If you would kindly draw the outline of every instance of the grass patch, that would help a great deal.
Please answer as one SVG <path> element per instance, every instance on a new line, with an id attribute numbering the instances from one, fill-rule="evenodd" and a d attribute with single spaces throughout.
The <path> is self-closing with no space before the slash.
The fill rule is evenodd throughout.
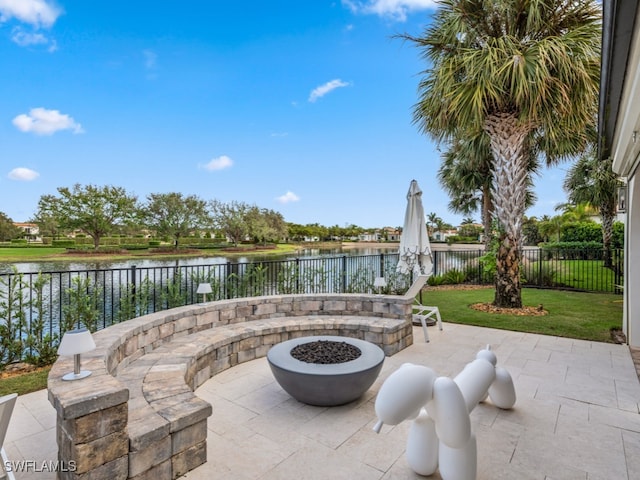
<path id="1" fill-rule="evenodd" d="M 47 378 L 51 367 L 48 366 L 33 372 L 25 373 L 0 379 L 0 396 L 6 395 L 12 393 L 16 393 L 22 395 L 47 388 Z"/>
<path id="2" fill-rule="evenodd" d="M 0 261 L 5 262 L 30 261 L 33 260 L 46 260 L 53 256 L 63 254 L 66 250 L 65 248 L 51 247 L 28 247 L 18 248 L 0 247 Z"/>
<path id="3" fill-rule="evenodd" d="M 51 261 L 112 261 L 128 260 L 140 258 L 171 259 L 178 258 L 223 256 L 232 258 L 238 256 L 248 257 L 269 255 L 288 254 L 296 251 L 297 246 L 290 244 L 278 244 L 275 248 L 261 249 L 253 247 L 239 252 L 230 253 L 215 249 L 180 249 L 176 251 L 171 249 L 158 250 L 154 248 L 150 249 L 124 251 L 117 253 L 106 253 L 79 252 L 75 253 L 64 248 L 50 247 L 26 248 L 14 248 L 0 247 L 0 263 Z"/>
<path id="4" fill-rule="evenodd" d="M 556 268 L 557 272 L 555 280 L 560 284 L 576 288 L 583 289 L 597 290 L 606 288 L 610 288 L 616 284 L 616 275 L 611 269 L 604 267 L 604 262 L 596 260 L 565 260 L 561 262 L 549 262 L 550 268 Z"/>
<path id="5" fill-rule="evenodd" d="M 541 306 L 550 313 L 544 316 L 527 316 L 487 313 L 471 309 L 470 305 L 477 303 L 489 303 L 493 301 L 494 289 L 459 290 L 453 289 L 427 289 L 423 294 L 423 302 L 438 306 L 444 321 L 455 323 L 523 332 L 558 336 L 586 340 L 612 343 L 610 329 L 621 328 L 623 305 L 621 295 L 533 289 L 522 289 L 523 304 L 529 306 Z"/>

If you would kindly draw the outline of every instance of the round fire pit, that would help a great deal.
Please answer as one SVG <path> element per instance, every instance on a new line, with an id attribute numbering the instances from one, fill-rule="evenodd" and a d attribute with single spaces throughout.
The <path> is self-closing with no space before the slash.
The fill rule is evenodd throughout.
<path id="1" fill-rule="evenodd" d="M 269 364 L 276 380 L 284 390 L 297 400 L 303 403 L 319 406 L 335 406 L 345 404 L 357 399 L 374 383 L 382 367 L 384 356 L 383 350 L 376 345 L 366 341 L 347 337 L 333 336 L 311 336 L 286 341 L 272 347 L 267 354 Z M 339 363 L 312 363 L 295 359 L 290 352 L 296 347 L 313 342 L 343 342 L 359 350 L 360 354 L 357 358 Z"/>

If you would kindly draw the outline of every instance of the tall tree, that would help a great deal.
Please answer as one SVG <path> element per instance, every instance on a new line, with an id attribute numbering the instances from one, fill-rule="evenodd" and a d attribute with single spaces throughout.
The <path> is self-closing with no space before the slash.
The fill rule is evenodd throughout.
<path id="1" fill-rule="evenodd" d="M 435 232 L 435 231 L 438 226 L 438 222 L 443 220 L 434 212 L 432 212 L 426 215 L 426 225 L 428 230 L 428 234 L 431 238 Z"/>
<path id="2" fill-rule="evenodd" d="M 86 185 L 75 184 L 71 189 L 64 187 L 57 188 L 59 195 L 42 195 L 38 203 L 37 218 L 54 218 L 60 228 L 70 230 L 78 230 L 92 237 L 95 250 L 99 247 L 101 238 L 112 231 L 119 224 L 124 224 L 134 220 L 137 212 L 137 197 L 126 192 L 122 187 Z"/>
<path id="3" fill-rule="evenodd" d="M 236 246 L 249 235 L 250 229 L 248 219 L 248 215 L 252 207 L 248 204 L 243 202 L 233 201 L 227 203 L 215 200 L 210 202 L 210 206 L 213 213 L 212 216 L 215 224 Z"/>
<path id="4" fill-rule="evenodd" d="M 603 258 L 605 266 L 612 267 L 611 246 L 613 234 L 613 225 L 616 216 L 617 190 L 621 183 L 617 174 L 612 171 L 612 159 L 599 160 L 595 151 L 593 150 L 580 157 L 567 173 L 563 186 L 568 195 L 570 201 L 577 204 L 588 203 L 598 208 L 602 223 Z"/>
<path id="5" fill-rule="evenodd" d="M 493 159 L 489 144 L 489 139 L 485 132 L 481 132 L 474 138 L 454 137 L 450 144 L 448 149 L 442 156 L 442 162 L 438 171 L 438 180 L 447 193 L 450 199 L 449 208 L 452 212 L 468 215 L 480 210 L 485 249 L 488 249 L 493 235 L 493 210 L 492 177 Z M 528 172 L 534 173 L 538 171 L 539 163 L 533 150 L 529 156 Z M 529 179 L 526 197 L 526 207 L 532 206 L 535 201 L 536 197 L 533 191 L 531 179 Z"/>
<path id="6" fill-rule="evenodd" d="M 249 233 L 257 242 L 265 244 L 269 241 L 275 242 L 286 237 L 287 233 L 287 227 L 281 214 L 272 210 L 266 209 L 261 209 L 256 206 L 252 206 L 247 213 L 246 219 L 248 223 Z"/>
<path id="7" fill-rule="evenodd" d="M 15 226 L 11 218 L 8 217 L 4 212 L 0 212 L 0 241 L 8 241 L 21 236 L 23 232 L 20 228 Z"/>
<path id="8" fill-rule="evenodd" d="M 144 222 L 150 229 L 155 230 L 158 235 L 168 236 L 173 239 L 174 250 L 178 248 L 180 239 L 187 236 L 197 230 L 203 229 L 211 225 L 211 219 L 207 210 L 207 202 L 194 195 L 185 196 L 181 193 L 174 192 L 170 193 L 156 193 L 148 195 L 146 206 L 142 209 Z"/>
<path id="9" fill-rule="evenodd" d="M 492 180 L 495 214 L 500 228 L 494 304 L 501 307 L 521 307 L 520 259 L 522 221 L 526 205 L 527 182 L 531 180 L 528 165 L 534 144 L 550 163 L 578 154 L 593 140 L 592 134 L 597 105 L 600 68 L 601 11 L 595 0 L 444 0 L 422 36 L 400 35 L 418 46 L 429 64 L 419 85 L 420 95 L 413 116 L 422 130 L 438 140 L 447 140 L 466 131 L 469 137 L 486 131 L 493 159 Z"/>
<path id="10" fill-rule="evenodd" d="M 491 230 L 493 206 L 491 191 L 491 169 L 492 159 L 487 136 L 482 134 L 471 139 L 455 138 L 451 143 L 448 150 L 442 155 L 442 162 L 438 171 L 438 179 L 440 184 L 445 190 L 450 198 L 449 209 L 455 213 L 468 215 L 480 210 L 484 233 L 484 244 L 487 249 L 491 236 Z"/>

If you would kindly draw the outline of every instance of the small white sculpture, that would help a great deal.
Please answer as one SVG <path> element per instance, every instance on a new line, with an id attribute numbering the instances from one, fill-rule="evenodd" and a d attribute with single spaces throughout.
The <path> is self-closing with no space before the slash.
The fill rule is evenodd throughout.
<path id="1" fill-rule="evenodd" d="M 384 423 L 396 425 L 407 419 L 413 420 L 408 437 L 406 452 L 408 464 L 419 475 L 431 476 L 439 467 L 442 480 L 476 480 L 477 456 L 476 438 L 471 429 L 470 414 L 476 405 L 488 397 L 498 408 L 511 409 L 516 401 L 515 388 L 511 377 L 507 370 L 496 366 L 497 358 L 488 346 L 476 354 L 476 359 L 467 365 L 453 380 L 447 377 L 438 377 L 429 367 L 405 363 L 385 380 L 376 398 L 375 407 L 378 420 L 373 430 L 379 433 Z"/>

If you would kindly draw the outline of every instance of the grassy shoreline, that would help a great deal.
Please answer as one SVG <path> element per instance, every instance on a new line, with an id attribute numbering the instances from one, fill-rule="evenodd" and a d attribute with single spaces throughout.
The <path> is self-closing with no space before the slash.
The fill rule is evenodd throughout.
<path id="1" fill-rule="evenodd" d="M 232 249 L 180 249 L 176 251 L 164 250 L 157 251 L 151 250 L 142 250 L 124 251 L 120 253 L 107 253 L 77 252 L 71 251 L 64 248 L 45 247 L 29 248 L 6 248 L 0 247 L 0 263 L 35 262 L 47 262 L 51 261 L 60 262 L 95 261 L 114 261 L 142 259 L 155 259 L 164 260 L 178 258 L 201 257 L 216 257 L 223 256 L 231 258 L 242 256 L 267 255 L 274 255 L 291 253 L 300 249 L 300 245 L 288 244 L 282 244 L 275 247 L 263 248 L 256 247 Z"/>
<path id="2" fill-rule="evenodd" d="M 259 245 L 241 246 L 237 248 L 209 249 L 195 249 L 181 248 L 175 252 L 164 249 L 160 250 L 156 249 L 124 251 L 120 253 L 94 253 L 90 251 L 76 252 L 65 248 L 40 246 L 34 247 L 0 247 L 0 263 L 40 262 L 115 261 L 142 259 L 148 259 L 169 260 L 177 258 L 204 257 L 218 257 L 222 256 L 232 258 L 271 255 L 291 254 L 306 248 L 325 249 L 340 248 L 344 249 L 357 248 L 397 248 L 398 243 L 354 242 L 315 242 L 280 244 L 275 246 L 263 247 Z"/>

